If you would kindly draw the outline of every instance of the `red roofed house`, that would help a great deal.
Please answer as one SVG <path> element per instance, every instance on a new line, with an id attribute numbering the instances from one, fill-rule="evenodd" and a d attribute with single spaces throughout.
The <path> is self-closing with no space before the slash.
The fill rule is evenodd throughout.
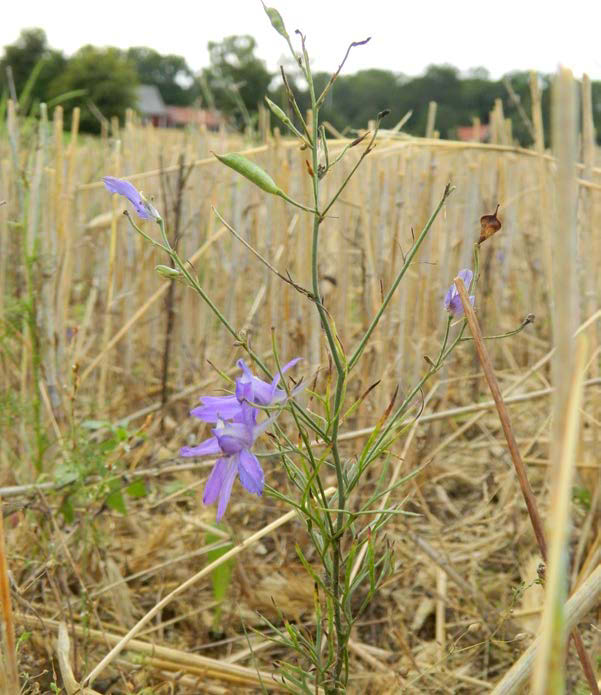
<path id="1" fill-rule="evenodd" d="M 215 110 L 206 110 L 192 107 L 172 106 L 166 106 L 156 85 L 138 85 L 137 90 L 137 107 L 144 123 L 150 122 L 156 127 L 168 127 L 181 128 L 192 125 L 202 126 L 211 131 L 217 131 L 224 120 L 221 114 Z"/>
<path id="2" fill-rule="evenodd" d="M 167 110 L 158 88 L 154 85 L 140 85 L 136 87 L 137 101 L 137 108 L 142 118 L 142 122 L 150 122 L 156 127 L 163 127 L 167 126 Z"/>
<path id="3" fill-rule="evenodd" d="M 184 127 L 190 125 L 204 126 L 208 130 L 217 131 L 223 121 L 221 114 L 214 110 L 208 110 L 191 107 L 173 106 L 167 106 L 168 125 L 172 127 Z"/>
<path id="4" fill-rule="evenodd" d="M 456 136 L 457 140 L 467 142 L 488 142 L 490 139 L 490 130 L 489 125 L 481 125 L 477 126 L 458 126 L 456 130 Z"/>

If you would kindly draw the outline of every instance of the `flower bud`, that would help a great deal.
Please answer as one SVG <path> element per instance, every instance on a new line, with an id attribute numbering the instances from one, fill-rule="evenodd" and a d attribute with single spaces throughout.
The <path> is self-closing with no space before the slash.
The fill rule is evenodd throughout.
<path id="1" fill-rule="evenodd" d="M 270 110 L 276 118 L 282 122 L 286 127 L 296 135 L 301 138 L 303 138 L 301 134 L 298 130 L 285 112 L 276 104 L 267 97 L 264 98 Z"/>
<path id="2" fill-rule="evenodd" d="M 289 36 L 287 32 L 285 27 L 284 22 L 278 10 L 272 7 L 268 7 L 263 3 L 264 10 L 269 18 L 272 25 L 275 30 L 282 36 L 286 39 L 289 39 Z"/>

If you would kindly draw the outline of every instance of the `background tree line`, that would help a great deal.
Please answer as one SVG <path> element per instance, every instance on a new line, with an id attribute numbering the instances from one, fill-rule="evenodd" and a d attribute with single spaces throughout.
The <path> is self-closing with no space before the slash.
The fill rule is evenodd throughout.
<path id="1" fill-rule="evenodd" d="M 230 36 L 219 42 L 208 42 L 210 65 L 195 74 L 182 56 L 161 54 L 149 47 L 133 47 L 125 51 L 111 47 L 83 46 L 71 58 L 49 46 L 44 31 L 40 28 L 23 30 L 17 42 L 5 47 L 0 63 L 1 95 L 20 98 L 20 107 L 34 110 L 39 102 L 63 103 L 67 124 L 73 107 L 81 106 L 81 130 L 98 133 L 101 118 L 123 117 L 128 107 L 136 107 L 136 85 L 142 84 L 156 85 L 165 103 L 171 105 L 200 105 L 222 111 L 234 127 L 252 126 L 257 116 L 257 106 L 267 95 L 286 110 L 287 104 L 280 74 L 270 72 L 263 61 L 256 56 L 256 41 L 250 36 Z M 339 77 L 328 97 L 323 116 L 337 129 L 365 127 L 379 110 L 392 109 L 387 122 L 391 127 L 409 111 L 413 113 L 403 130 L 416 135 L 425 134 L 428 105 L 432 100 L 437 102 L 436 128 L 443 138 L 454 137 L 459 126 L 471 124 L 474 116 L 486 124 L 496 99 L 502 98 L 505 116 L 512 119 L 514 137 L 524 146 L 531 145 L 532 137 L 524 115 L 532 112 L 528 72 L 513 72 L 498 80 L 491 79 L 487 70 L 479 67 L 462 74 L 451 65 L 430 65 L 422 76 L 412 77 L 386 70 L 370 69 Z M 299 68 L 288 62 L 285 67 L 290 85 L 303 109 L 309 106 L 309 98 Z M 550 75 L 539 75 L 547 143 L 550 125 Z M 593 82 L 593 104 L 598 143 L 601 143 L 601 82 Z M 330 74 L 317 73 L 316 86 L 324 86 Z"/>

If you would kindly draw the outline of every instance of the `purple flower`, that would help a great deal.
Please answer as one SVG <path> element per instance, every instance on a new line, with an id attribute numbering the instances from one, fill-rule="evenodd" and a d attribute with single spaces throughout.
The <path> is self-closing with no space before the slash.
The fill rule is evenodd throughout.
<path id="1" fill-rule="evenodd" d="M 240 412 L 241 404 L 245 401 L 263 406 L 269 406 L 285 402 L 287 398 L 286 391 L 278 387 L 281 375 L 277 373 L 270 384 L 253 375 L 243 359 L 239 359 L 237 364 L 244 374 L 236 380 L 236 391 L 235 395 L 215 397 L 205 397 L 201 398 L 202 405 L 191 410 L 190 414 L 205 422 L 216 422 L 220 419 L 227 420 L 235 417 Z M 282 367 L 282 373 L 294 366 L 302 358 L 295 358 Z M 292 390 L 291 395 L 295 395 L 306 386 L 302 384 Z"/>
<path id="2" fill-rule="evenodd" d="M 454 283 L 453 283 L 447 292 L 444 299 L 444 307 L 450 314 L 456 317 L 461 317 L 464 313 L 464 309 L 459 295 Z M 472 271 L 468 269 L 463 269 L 457 274 L 463 281 L 468 291 L 473 277 Z M 475 296 L 471 295 L 469 298 L 471 305 L 474 306 Z"/>
<path id="3" fill-rule="evenodd" d="M 159 213 L 129 181 L 118 179 L 114 177 L 107 176 L 103 178 L 104 186 L 112 193 L 116 193 L 125 197 L 132 203 L 138 216 L 143 219 L 151 219 L 158 221 L 161 217 Z"/>
<path id="4" fill-rule="evenodd" d="M 269 384 L 254 376 L 242 359 L 237 363 L 243 373 L 236 381 L 236 395 L 201 398 L 202 405 L 192 410 L 192 415 L 206 422 L 217 423 L 211 431 L 213 436 L 196 446 L 181 448 L 180 455 L 185 457 L 209 455 L 220 455 L 205 486 L 203 497 L 204 504 L 211 504 L 218 500 L 217 520 L 221 519 L 227 507 L 236 475 L 247 491 L 259 495 L 263 493 L 264 475 L 258 460 L 251 450 L 256 440 L 277 418 L 278 412 L 257 425 L 258 406 L 269 406 L 275 404 L 284 404 L 288 397 L 287 392 L 278 387 L 280 373 Z M 281 371 L 285 372 L 301 359 L 297 358 L 285 364 Z M 303 388 L 304 384 L 295 387 L 290 394 L 294 395 Z"/>
<path id="5" fill-rule="evenodd" d="M 232 422 L 226 423 L 220 419 L 212 430 L 213 436 L 195 447 L 183 447 L 180 451 L 180 455 L 186 457 L 214 454 L 220 455 L 208 479 L 203 495 L 203 504 L 211 504 L 218 500 L 217 521 L 221 519 L 228 505 L 234 480 L 238 475 L 243 486 L 250 492 L 261 496 L 264 484 L 264 475 L 257 458 L 250 450 L 256 440 L 276 418 L 277 414 L 256 425 L 257 409 L 244 402 L 239 405 L 239 410 Z"/>

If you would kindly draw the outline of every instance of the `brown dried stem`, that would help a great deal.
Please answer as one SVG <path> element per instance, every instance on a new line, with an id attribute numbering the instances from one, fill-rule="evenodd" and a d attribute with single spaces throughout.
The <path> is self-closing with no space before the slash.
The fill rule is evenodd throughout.
<path id="1" fill-rule="evenodd" d="M 19 686 L 14 623 L 11 600 L 8 572 L 8 567 L 4 537 L 3 513 L 0 505 L 0 598 L 2 605 L 2 614 L 5 626 L 5 637 L 7 678 L 6 682 L 7 692 L 18 693 L 20 689 Z"/>

